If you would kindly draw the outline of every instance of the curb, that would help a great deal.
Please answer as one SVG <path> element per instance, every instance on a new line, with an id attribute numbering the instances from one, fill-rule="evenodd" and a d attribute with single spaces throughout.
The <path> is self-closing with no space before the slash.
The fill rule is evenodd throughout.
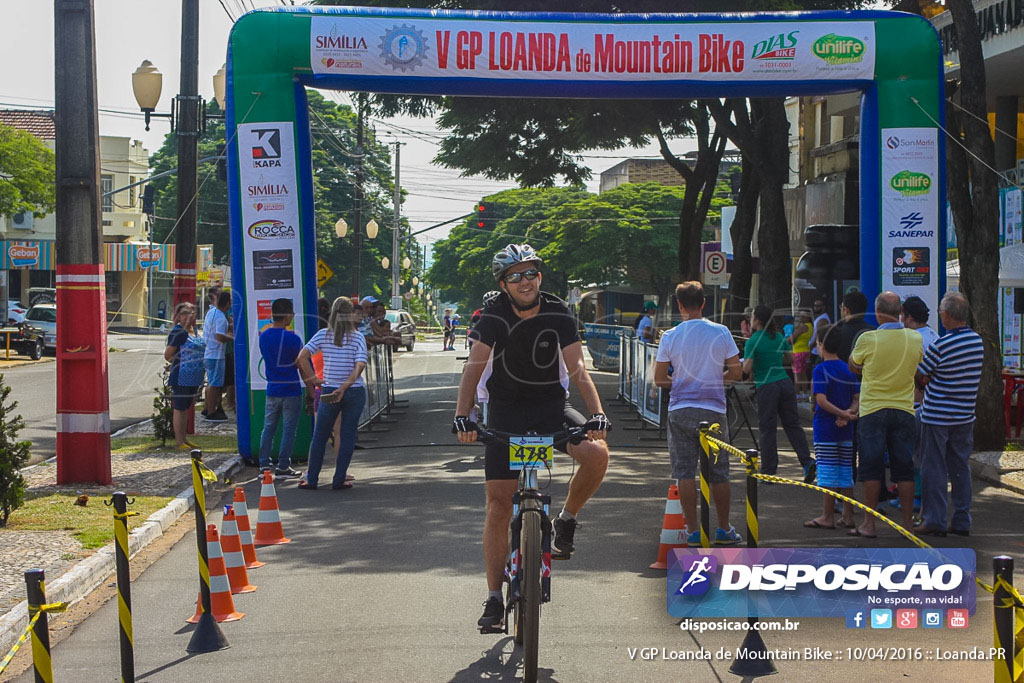
<path id="1" fill-rule="evenodd" d="M 1014 492 L 1020 495 L 1024 495 L 1024 482 L 1007 477 L 1005 471 L 1001 471 L 999 467 L 979 460 L 971 457 L 969 464 L 972 475 L 979 479 L 989 483 Z"/>
<path id="2" fill-rule="evenodd" d="M 113 541 L 87 558 L 76 564 L 60 577 L 48 583 L 46 599 L 50 602 L 65 602 L 72 604 L 85 597 L 115 572 L 115 555 Z M 190 509 L 194 503 L 193 489 L 189 487 L 180 492 L 170 503 L 148 517 L 146 521 L 128 534 L 131 557 L 156 539 Z M 0 618 L 0 652 L 6 652 L 19 638 L 28 622 L 27 603 L 25 599 Z M 220 481 L 244 467 L 241 456 L 236 456 L 218 467 L 215 472 Z"/>

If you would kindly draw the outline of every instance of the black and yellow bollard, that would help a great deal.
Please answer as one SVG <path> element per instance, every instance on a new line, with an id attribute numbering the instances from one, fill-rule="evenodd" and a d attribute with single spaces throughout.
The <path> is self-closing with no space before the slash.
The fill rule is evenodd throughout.
<path id="1" fill-rule="evenodd" d="M 710 469 L 710 459 L 709 450 L 710 446 L 706 438 L 707 433 L 711 426 L 709 422 L 701 422 L 698 427 L 700 444 L 699 454 L 699 492 L 701 506 L 700 510 L 701 548 L 710 548 L 710 491 L 709 487 Z"/>
<path id="2" fill-rule="evenodd" d="M 34 569 L 24 572 L 27 590 L 28 614 L 30 620 L 38 614 L 38 618 L 32 631 L 32 652 L 35 683 L 53 683 L 53 677 L 47 614 L 43 608 L 46 604 L 45 587 L 45 572 L 41 569 Z"/>
<path id="3" fill-rule="evenodd" d="M 744 677 L 754 677 L 774 674 L 778 672 L 771 658 L 767 653 L 767 649 L 757 627 L 758 621 L 757 616 L 748 616 L 749 629 L 729 670 L 733 674 Z M 759 455 L 758 451 L 752 449 L 746 451 L 746 498 L 747 548 L 758 548 L 759 529 L 758 512 L 757 481 L 756 477 Z"/>
<path id="4" fill-rule="evenodd" d="M 1015 615 L 1013 595 L 1005 588 L 1012 585 L 1014 566 L 1013 558 L 1008 556 L 995 556 L 993 560 L 994 584 L 993 598 L 994 608 L 994 631 L 995 641 L 994 646 L 999 654 L 994 659 L 994 683 L 1014 683 L 1015 635 L 1014 621 Z"/>
<path id="5" fill-rule="evenodd" d="M 202 613 L 186 649 L 190 653 L 203 653 L 226 649 L 230 646 L 227 640 L 212 614 L 209 566 L 205 511 L 206 505 L 203 481 L 210 478 L 209 471 L 202 463 L 202 454 L 199 449 L 191 450 L 193 482 L 195 501 L 196 532 L 200 581 L 200 597 L 202 608 Z"/>
<path id="6" fill-rule="evenodd" d="M 134 499 L 130 501 L 124 492 L 115 492 L 107 505 L 113 505 L 114 511 L 115 555 L 117 582 L 121 672 L 122 683 L 134 683 L 135 678 L 134 663 L 132 610 L 131 600 L 130 553 L 127 518 L 139 514 L 126 510 L 129 504 L 134 503 Z"/>

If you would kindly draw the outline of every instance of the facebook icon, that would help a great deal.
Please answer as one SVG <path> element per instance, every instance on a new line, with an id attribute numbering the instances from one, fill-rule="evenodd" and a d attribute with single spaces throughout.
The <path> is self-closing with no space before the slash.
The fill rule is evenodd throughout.
<path id="1" fill-rule="evenodd" d="M 846 628 L 865 628 L 866 619 L 864 610 L 855 610 L 846 612 Z"/>

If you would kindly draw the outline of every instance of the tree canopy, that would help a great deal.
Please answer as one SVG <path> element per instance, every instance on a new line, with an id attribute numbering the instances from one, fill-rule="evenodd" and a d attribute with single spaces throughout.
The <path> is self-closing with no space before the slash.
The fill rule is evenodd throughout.
<path id="1" fill-rule="evenodd" d="M 38 219 L 55 211 L 55 154 L 33 135 L 0 123 L 0 215 L 11 215 L 24 212 L 32 212 Z"/>

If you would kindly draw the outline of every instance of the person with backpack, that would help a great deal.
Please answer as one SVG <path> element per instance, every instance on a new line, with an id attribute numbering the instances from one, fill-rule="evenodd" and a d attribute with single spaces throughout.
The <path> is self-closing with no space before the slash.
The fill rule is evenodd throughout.
<path id="1" fill-rule="evenodd" d="M 205 345 L 195 329 L 196 311 L 194 304 L 183 302 L 175 306 L 174 319 L 175 324 L 167 338 L 164 355 L 169 364 L 169 382 L 173 412 L 172 421 L 177 450 L 186 451 L 197 447 L 186 439 L 188 413 L 194 403 L 199 389 L 204 383 L 204 361 Z"/>

